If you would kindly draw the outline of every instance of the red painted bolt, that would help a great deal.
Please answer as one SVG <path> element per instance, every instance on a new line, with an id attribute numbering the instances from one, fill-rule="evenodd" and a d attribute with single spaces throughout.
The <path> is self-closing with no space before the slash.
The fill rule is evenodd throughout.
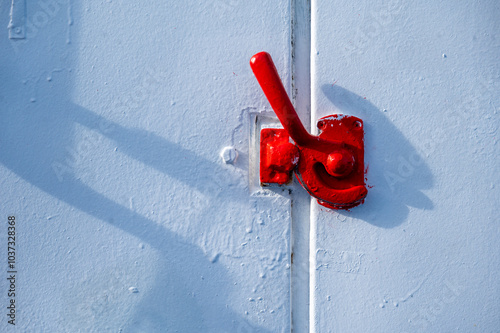
<path id="1" fill-rule="evenodd" d="M 295 168 L 298 162 L 299 158 L 299 152 L 297 147 L 291 143 L 287 142 L 283 143 L 268 143 L 268 166 L 278 171 L 283 172 L 288 172 Z"/>
<path id="2" fill-rule="evenodd" d="M 267 128 L 263 128 L 261 132 L 260 159 L 261 160 L 260 169 L 260 182 L 263 184 L 272 184 L 270 183 L 284 184 L 289 183 L 291 179 L 291 172 L 298 164 L 300 155 L 298 147 L 289 142 L 289 136 L 287 131 L 283 129 Z"/>
<path id="3" fill-rule="evenodd" d="M 339 178 L 347 176 L 351 173 L 354 167 L 355 160 L 352 154 L 346 150 L 342 150 L 340 151 L 336 151 L 328 155 L 326 166 L 325 166 L 328 173 L 333 176 Z"/>

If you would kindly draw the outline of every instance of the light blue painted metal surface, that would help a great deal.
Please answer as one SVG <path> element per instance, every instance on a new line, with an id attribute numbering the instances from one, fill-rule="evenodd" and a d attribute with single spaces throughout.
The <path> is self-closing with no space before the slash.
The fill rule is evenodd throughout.
<path id="1" fill-rule="evenodd" d="M 48 332 L 286 332 L 290 330 L 290 201 L 287 193 L 280 195 L 252 193 L 249 188 L 249 151 L 250 113 L 264 110 L 247 61 L 251 55 L 264 48 L 278 55 L 277 63 L 290 85 L 290 6 L 288 1 L 267 2 L 199 1 L 171 2 L 73 1 L 46 0 L 27 3 L 25 39 L 7 38 L 10 4 L 0 5 L 4 31 L 1 42 L 0 125 L 0 235 L 6 235 L 8 216 L 16 216 L 16 327 L 7 322 L 7 239 L 1 237 L 0 278 L 1 332 Z M 239 152 L 238 160 L 227 164 L 220 157 L 221 150 L 229 145 Z"/>
<path id="2" fill-rule="evenodd" d="M 16 216 L 15 275 L 16 297 L 8 296 L 8 251 L 0 252 L 0 305 L 3 309 L 0 331 L 39 332 L 288 332 L 293 319 L 295 332 L 443 332 L 453 330 L 495 332 L 499 325 L 498 172 L 497 138 L 500 79 L 498 25 L 499 4 L 487 0 L 464 4 L 448 1 L 409 3 L 401 1 L 312 1 L 312 21 L 308 20 L 308 1 L 244 2 L 229 0 L 141 3 L 106 1 L 43 0 L 35 3 L 13 0 L 0 4 L 4 35 L 0 40 L 3 58 L 0 69 L 0 236 L 8 233 L 8 216 Z M 251 55 L 264 50 L 272 54 L 284 82 L 303 121 L 309 117 L 314 129 L 318 117 L 342 112 L 361 117 L 365 122 L 369 194 L 364 205 L 347 212 L 333 212 L 313 204 L 309 217 L 308 197 L 296 184 L 285 190 L 261 190 L 257 183 L 255 130 L 266 124 L 254 123 L 269 107 L 247 64 Z M 8 323 L 7 306 L 14 297 L 16 304 L 16 328 Z M 6 249 L 8 238 L 2 237 L 0 247 Z M 312 87 L 309 103 L 309 75 Z"/>
<path id="3" fill-rule="evenodd" d="M 500 105 L 499 24 L 500 7 L 497 1 L 458 2 L 454 1 L 317 1 L 312 2 L 312 121 L 335 111 L 351 114 L 364 119 L 367 182 L 371 187 L 365 204 L 349 212 L 333 213 L 313 204 L 311 216 L 311 327 L 313 332 L 497 332 L 500 324 L 499 281 L 500 268 L 498 165 L 498 113 Z"/>

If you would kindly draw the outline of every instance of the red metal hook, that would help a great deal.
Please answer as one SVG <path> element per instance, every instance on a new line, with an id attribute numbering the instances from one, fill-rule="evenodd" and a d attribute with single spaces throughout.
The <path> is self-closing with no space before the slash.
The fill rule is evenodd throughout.
<path id="1" fill-rule="evenodd" d="M 250 65 L 264 93 L 283 126 L 285 130 L 279 130 L 263 129 L 261 135 L 261 183 L 272 183 L 285 184 L 289 179 L 289 173 L 294 169 L 301 185 L 313 196 L 317 198 L 320 204 L 333 209 L 347 209 L 360 204 L 364 199 L 367 193 L 364 181 L 364 150 L 362 120 L 352 116 L 334 115 L 321 118 L 318 122 L 318 127 L 321 132 L 319 136 L 312 136 L 303 126 L 284 88 L 270 55 L 264 51 L 256 54 L 251 58 Z M 280 131 L 283 131 L 291 137 L 298 147 L 301 156 L 295 159 L 296 154 L 291 147 L 287 145 Z"/>

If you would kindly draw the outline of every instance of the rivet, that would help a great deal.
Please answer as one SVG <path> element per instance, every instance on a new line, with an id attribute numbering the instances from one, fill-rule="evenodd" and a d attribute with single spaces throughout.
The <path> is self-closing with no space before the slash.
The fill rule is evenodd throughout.
<path id="1" fill-rule="evenodd" d="M 238 152 L 234 147 L 228 146 L 224 148 L 223 149 L 220 155 L 223 160 L 226 164 L 234 164 L 236 161 L 238 157 Z"/>

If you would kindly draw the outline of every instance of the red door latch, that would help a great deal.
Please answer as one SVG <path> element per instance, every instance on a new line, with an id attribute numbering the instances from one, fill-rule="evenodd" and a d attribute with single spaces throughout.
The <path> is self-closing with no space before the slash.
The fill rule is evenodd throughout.
<path id="1" fill-rule="evenodd" d="M 264 51 L 254 55 L 250 61 L 250 65 L 264 93 L 284 128 L 280 129 L 268 128 L 261 130 L 260 153 L 260 181 L 263 185 L 272 183 L 283 184 L 290 182 L 293 170 L 302 186 L 323 206 L 334 209 L 346 209 L 354 207 L 362 203 L 367 194 L 367 189 L 364 182 L 364 133 L 362 120 L 356 117 L 337 114 L 324 117 L 318 120 L 317 125 L 320 132 L 318 136 L 314 136 L 307 132 L 300 120 L 284 88 L 270 55 Z M 290 136 L 294 143 L 290 143 Z"/>

